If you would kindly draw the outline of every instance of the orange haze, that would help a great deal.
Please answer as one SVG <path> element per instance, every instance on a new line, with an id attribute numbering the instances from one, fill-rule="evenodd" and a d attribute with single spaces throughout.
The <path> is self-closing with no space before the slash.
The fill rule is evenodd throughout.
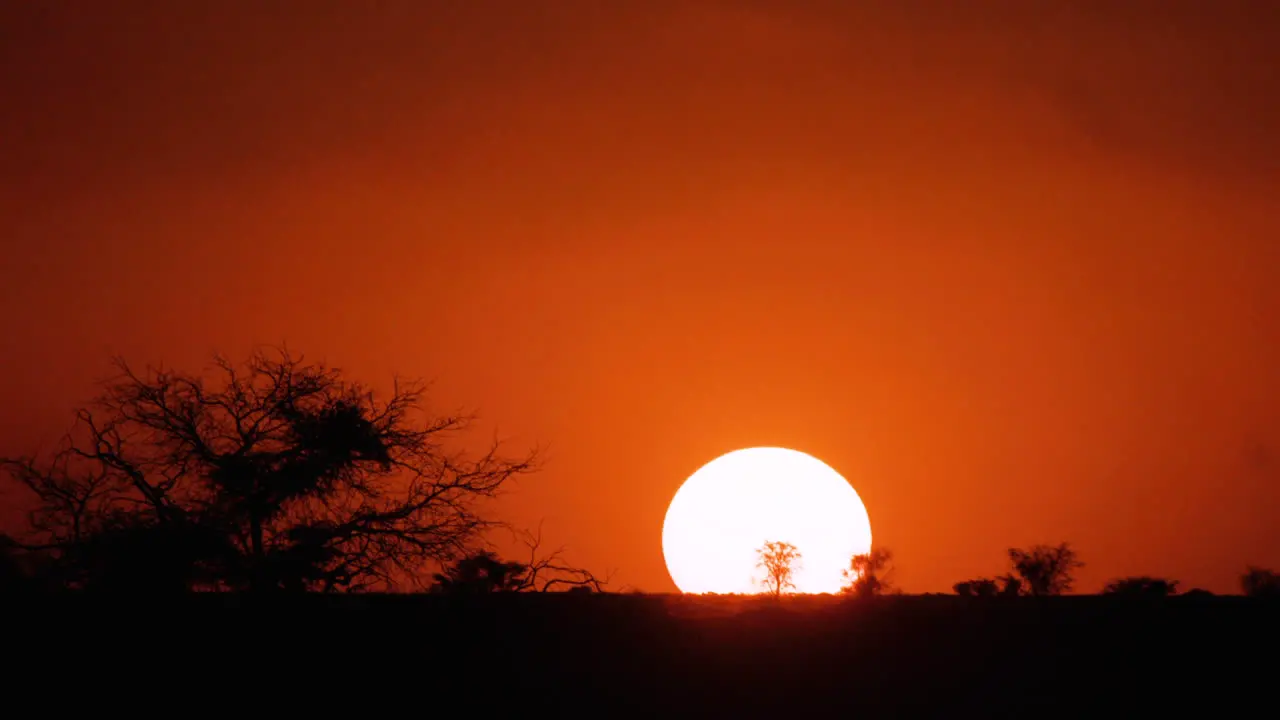
<path id="1" fill-rule="evenodd" d="M 1227 593 L 1247 563 L 1280 566 L 1280 220 L 1275 204 L 1280 184 L 1280 4 L 1260 2 L 658 2 L 192 2 L 7 2 L 0 11 L 0 338 L 0 453 L 24 452 L 55 439 L 113 355 L 197 369 L 213 350 L 240 357 L 256 343 L 281 343 L 381 384 L 397 373 L 434 379 L 440 405 L 472 407 L 515 444 L 550 443 L 547 469 L 504 504 L 510 518 L 570 547 L 569 559 L 598 571 L 616 568 L 615 585 L 671 592 L 660 549 L 663 512 L 680 482 L 703 463 L 739 446 L 784 445 L 816 455 L 850 479 L 867 505 L 877 541 L 894 550 L 904 590 L 945 591 L 958 579 L 1003 571 L 1007 546 L 1072 540 L 1086 562 L 1078 589 L 1092 592 L 1113 576 L 1144 572 Z"/>

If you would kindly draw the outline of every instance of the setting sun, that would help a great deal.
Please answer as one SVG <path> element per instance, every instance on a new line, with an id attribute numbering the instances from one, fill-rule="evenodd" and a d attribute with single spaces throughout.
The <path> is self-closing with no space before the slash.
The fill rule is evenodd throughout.
<path id="1" fill-rule="evenodd" d="M 668 571 L 678 588 L 684 593 L 760 593 L 762 572 L 757 566 L 757 549 L 771 541 L 790 543 L 800 551 L 800 558 L 793 580 L 797 593 L 837 592 L 844 583 L 843 574 L 853 555 L 870 551 L 871 531 L 868 513 L 854 488 L 835 470 L 809 454 L 784 448 L 758 447 L 733 451 L 703 466 L 683 483 L 670 503 L 663 525 L 663 550 Z"/>

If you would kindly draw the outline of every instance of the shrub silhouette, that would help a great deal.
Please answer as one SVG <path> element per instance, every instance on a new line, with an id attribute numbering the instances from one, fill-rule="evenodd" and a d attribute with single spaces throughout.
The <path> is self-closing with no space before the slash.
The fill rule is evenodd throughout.
<path id="1" fill-rule="evenodd" d="M 437 594 L 482 594 L 512 592 L 546 592 L 558 590 L 579 593 L 602 592 L 609 579 L 598 578 L 588 570 L 565 564 L 561 559 L 563 547 L 549 554 L 540 554 L 541 528 L 536 532 L 518 532 L 528 550 L 530 558 L 525 562 L 506 561 L 490 550 L 477 551 L 446 567 L 444 571 L 436 574 L 430 592 Z"/>
<path id="2" fill-rule="evenodd" d="M 1029 595 L 1038 596 L 1059 595 L 1070 591 L 1074 581 L 1073 574 L 1076 569 L 1083 566 L 1073 549 L 1065 542 L 1057 546 L 1038 545 L 1026 550 L 1011 548 L 1008 552 L 1013 567 L 1013 571 L 1021 581 L 1020 585 Z"/>
<path id="3" fill-rule="evenodd" d="M 503 561 L 490 551 L 483 551 L 457 561 L 443 573 L 439 573 L 434 576 L 436 583 L 432 590 L 437 593 L 450 594 L 482 594 L 500 592 L 516 592 L 523 589 L 529 567 L 521 563 Z"/>
<path id="4" fill-rule="evenodd" d="M 953 590 L 957 595 L 977 597 L 996 597 L 1000 592 L 1000 587 L 995 579 L 981 577 L 972 580 L 959 582 L 953 586 Z"/>
<path id="5" fill-rule="evenodd" d="M 1269 569 L 1251 566 L 1241 576 L 1240 581 L 1242 592 L 1248 597 L 1267 597 L 1271 598 L 1280 597 L 1280 575 Z"/>
<path id="6" fill-rule="evenodd" d="M 841 593 L 862 597 L 867 597 L 882 594 L 892 589 L 890 578 L 892 574 L 892 552 L 885 548 L 873 548 L 870 552 L 856 555 L 851 558 L 849 568 L 843 572 L 848 584 L 841 589 Z"/>
<path id="7" fill-rule="evenodd" d="M 1144 576 L 1117 579 L 1110 582 L 1103 588 L 1103 594 L 1112 595 L 1158 597 L 1171 596 L 1177 594 L 1178 581 Z"/>

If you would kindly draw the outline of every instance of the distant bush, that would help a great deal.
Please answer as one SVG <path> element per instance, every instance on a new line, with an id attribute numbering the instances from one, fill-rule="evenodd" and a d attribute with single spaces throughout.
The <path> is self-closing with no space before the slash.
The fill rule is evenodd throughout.
<path id="1" fill-rule="evenodd" d="M 966 597 L 1007 597 L 1020 595 L 1023 585 L 1022 580 L 1013 574 L 1007 574 L 996 578 L 981 577 L 956 583 L 953 587 L 953 591 L 958 595 Z"/>
<path id="2" fill-rule="evenodd" d="M 1164 597 L 1175 595 L 1177 591 L 1178 581 L 1160 578 L 1142 576 L 1117 579 L 1112 581 L 1105 586 L 1102 594 L 1111 595 Z"/>
<path id="3" fill-rule="evenodd" d="M 851 559 L 849 568 L 843 572 L 847 584 L 840 590 L 841 594 L 862 597 L 874 596 L 892 592 L 893 555 L 889 549 L 880 547 L 863 554 L 854 555 Z"/>
<path id="4" fill-rule="evenodd" d="M 1280 597 L 1280 574 L 1268 569 L 1250 566 L 1240 578 L 1242 592 L 1248 597 Z"/>
<path id="5" fill-rule="evenodd" d="M 953 589 L 957 595 L 969 597 L 994 597 L 998 595 L 1000 589 L 996 580 L 984 577 L 971 580 L 959 582 L 954 585 Z"/>
<path id="6" fill-rule="evenodd" d="M 1069 544 L 1065 542 L 1056 546 L 1038 545 L 1026 550 L 1011 548 L 1008 553 L 1014 571 L 1021 580 L 1021 587 L 1029 594 L 1035 596 L 1059 595 L 1071 591 L 1074 580 L 1074 571 L 1084 565 Z"/>

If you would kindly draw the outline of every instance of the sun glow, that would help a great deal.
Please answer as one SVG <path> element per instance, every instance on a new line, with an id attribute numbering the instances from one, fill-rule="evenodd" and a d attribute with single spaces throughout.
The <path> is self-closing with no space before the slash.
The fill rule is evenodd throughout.
<path id="1" fill-rule="evenodd" d="M 709 462 L 688 478 L 673 497 L 663 523 L 663 550 L 668 571 L 678 588 L 684 593 L 759 593 L 764 572 L 757 567 L 757 549 L 772 540 L 794 545 L 802 553 L 793 580 L 796 592 L 809 593 L 837 592 L 845 582 L 843 574 L 853 555 L 870 551 L 871 531 L 868 514 L 857 492 L 839 473 L 821 461 L 805 453 L 784 448 L 760 447 L 736 450 Z"/>

